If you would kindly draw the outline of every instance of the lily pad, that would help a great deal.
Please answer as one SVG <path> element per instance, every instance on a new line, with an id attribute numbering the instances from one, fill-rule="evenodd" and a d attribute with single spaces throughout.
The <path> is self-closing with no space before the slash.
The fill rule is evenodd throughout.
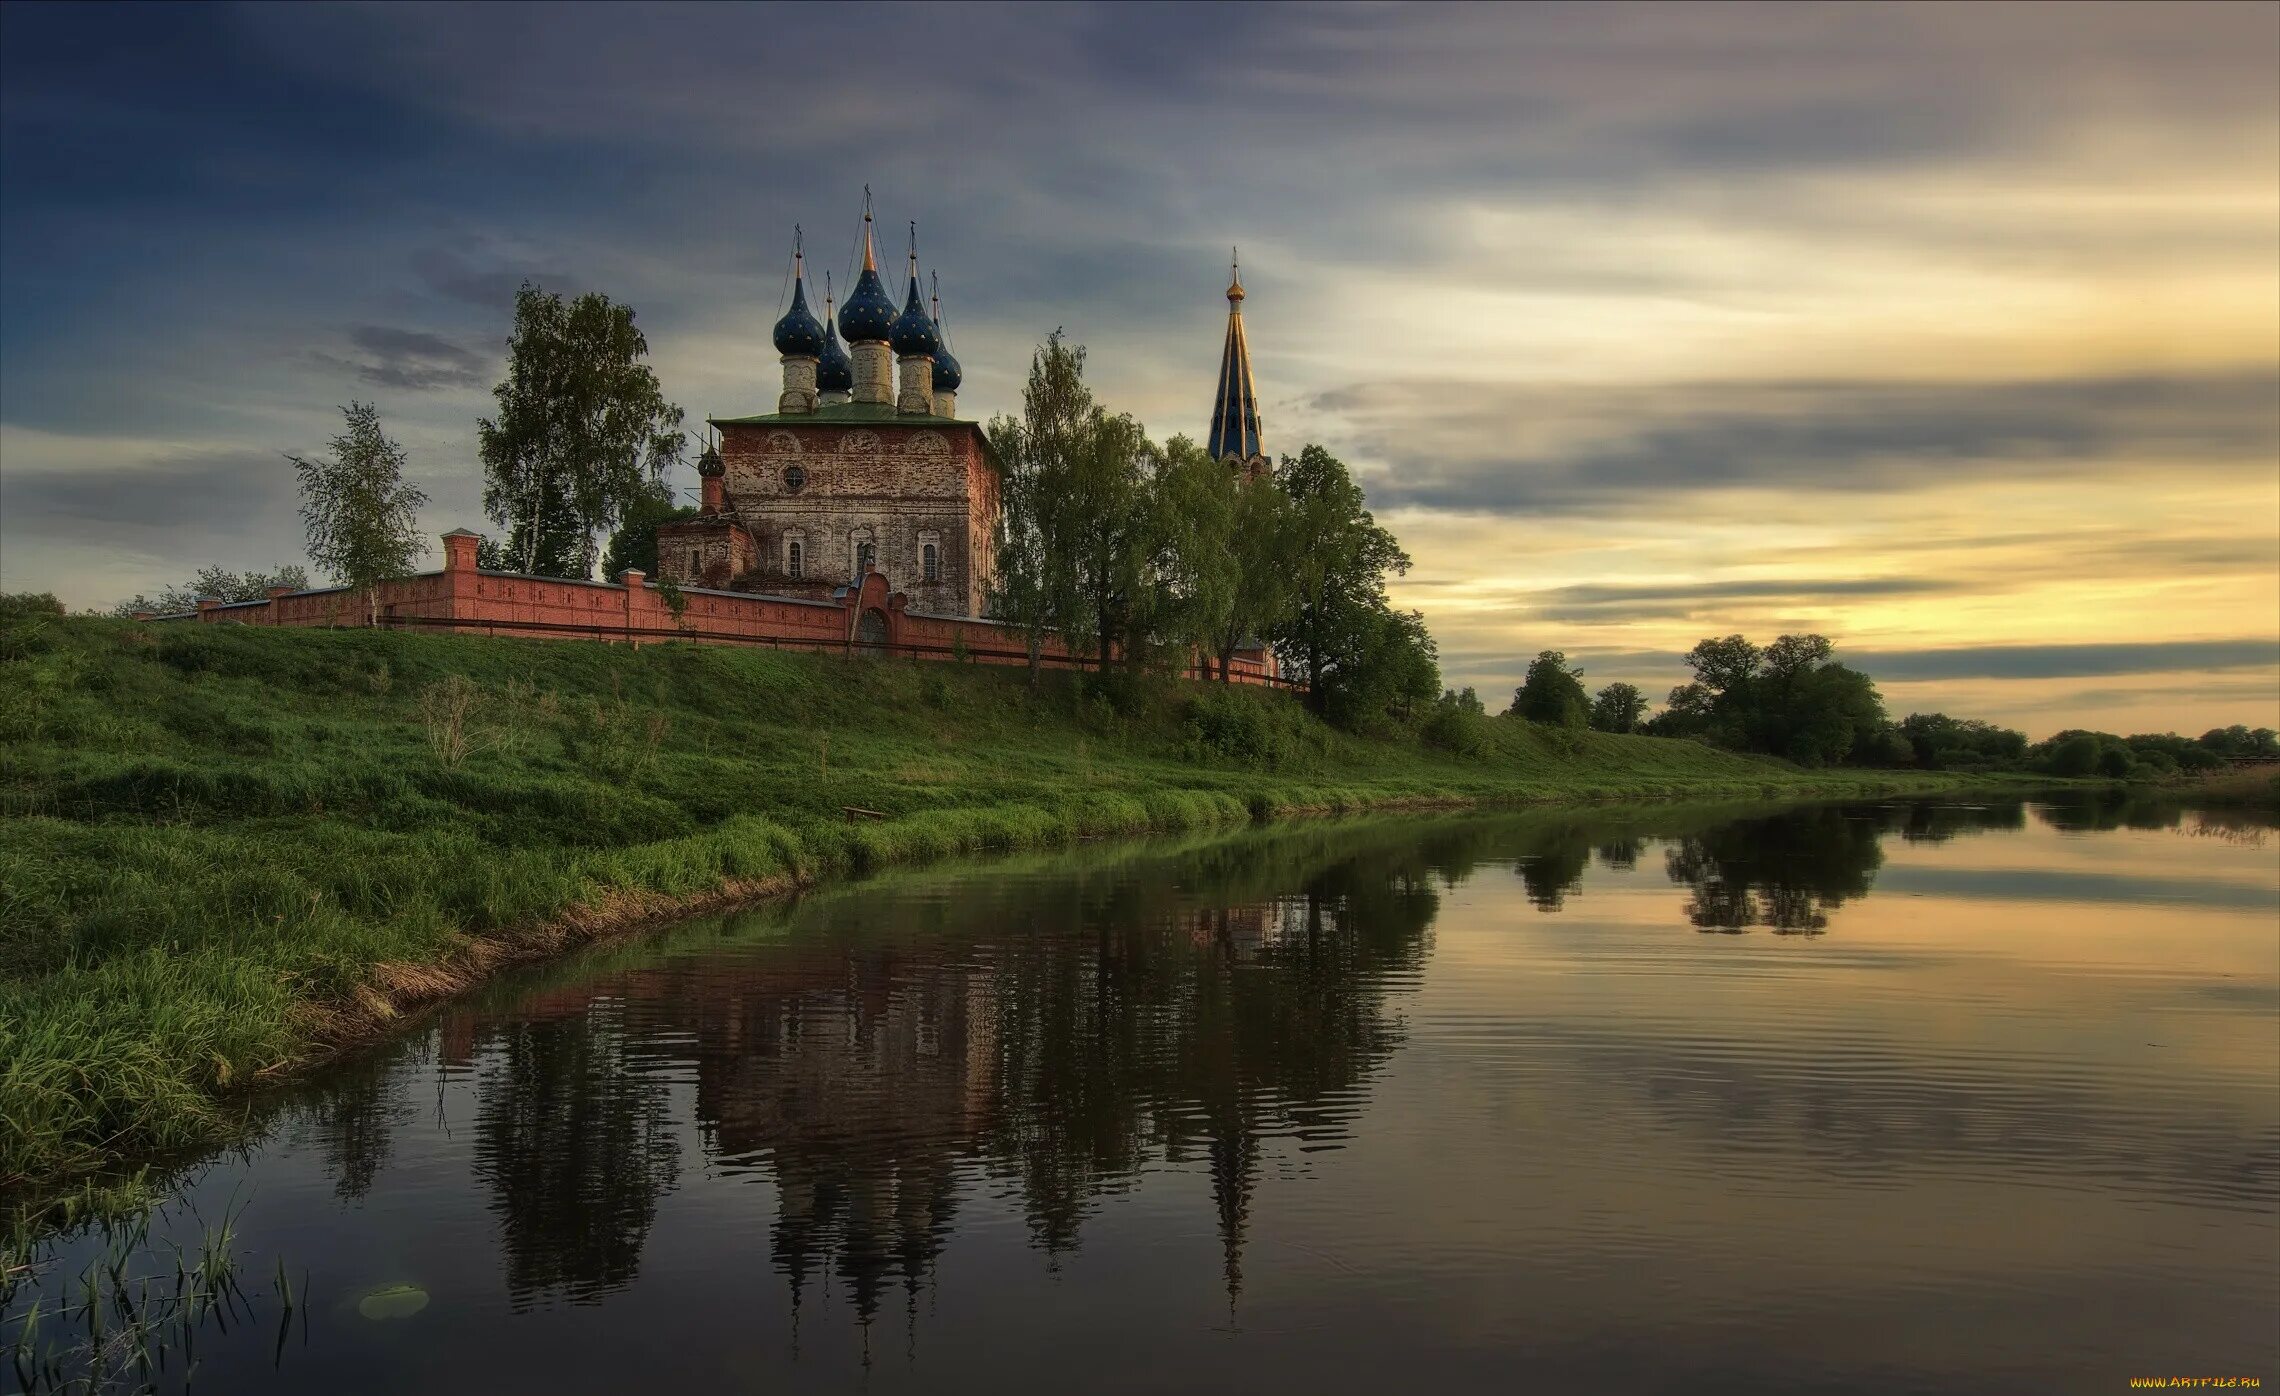
<path id="1" fill-rule="evenodd" d="M 417 1285 L 405 1283 L 378 1288 L 365 1295 L 358 1303 L 358 1312 L 369 1320 L 385 1320 L 409 1317 L 424 1309 L 429 1304 L 429 1296 L 426 1290 Z"/>

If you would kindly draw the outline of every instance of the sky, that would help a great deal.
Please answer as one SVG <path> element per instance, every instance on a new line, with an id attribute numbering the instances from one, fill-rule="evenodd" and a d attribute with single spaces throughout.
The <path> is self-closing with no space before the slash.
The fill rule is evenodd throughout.
<path id="1" fill-rule="evenodd" d="M 1088 347 L 1095 393 L 1160 436 L 1204 435 L 1224 323 L 1228 249 L 1241 246 L 1248 330 L 1270 452 L 1320 443 L 1348 462 L 1415 564 L 1391 589 L 1437 636 L 1445 678 L 1501 706 L 1539 649 L 1662 695 L 1699 637 L 1816 630 L 1875 678 L 1895 714 L 1935 709 L 2025 728 L 2161 731 L 2280 719 L 2280 6 L 689 7 L 13 5 L 0 8 L 0 586 L 102 607 L 214 564 L 261 569 L 303 557 L 288 452 L 323 451 L 348 400 L 372 401 L 409 456 L 430 532 L 481 523 L 474 428 L 502 371 L 516 285 L 602 291 L 634 307 L 667 394 L 695 420 L 771 409 L 780 379 L 768 332 L 784 301 L 793 226 L 844 285 L 869 184 L 893 255 L 914 218 L 965 373 L 962 416 L 1014 410 L 1032 346 L 1057 326 Z"/>

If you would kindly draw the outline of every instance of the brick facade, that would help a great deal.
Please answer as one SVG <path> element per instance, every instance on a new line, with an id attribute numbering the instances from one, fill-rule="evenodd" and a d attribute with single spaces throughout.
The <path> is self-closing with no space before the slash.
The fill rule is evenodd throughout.
<path id="1" fill-rule="evenodd" d="M 813 595 L 857 582 L 857 562 L 867 544 L 874 567 L 919 611 L 968 616 L 982 613 L 993 571 L 999 484 L 977 425 L 916 415 L 874 421 L 859 408 L 845 416 L 828 408 L 807 420 L 720 421 L 721 484 L 718 511 L 660 529 L 660 575 L 680 585 Z"/>

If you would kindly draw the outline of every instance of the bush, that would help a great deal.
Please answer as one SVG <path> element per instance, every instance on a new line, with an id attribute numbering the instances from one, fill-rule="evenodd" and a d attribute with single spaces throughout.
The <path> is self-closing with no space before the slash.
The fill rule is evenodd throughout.
<path id="1" fill-rule="evenodd" d="M 19 659 L 45 652 L 54 642 L 53 624 L 63 616 L 63 608 L 58 598 L 46 593 L 0 593 L 0 659 Z"/>
<path id="2" fill-rule="evenodd" d="M 1224 762 L 1264 769 L 1279 767 L 1297 755 L 1306 740 L 1307 720 L 1296 704 L 1277 695 L 1254 694 L 1209 685 L 1199 687 L 1187 703 L 1184 727 L 1186 752 L 1190 760 Z"/>
<path id="3" fill-rule="evenodd" d="M 64 606 L 52 593 L 0 593 L 0 623 L 11 623 L 28 617 L 58 618 L 64 615 Z"/>
<path id="4" fill-rule="evenodd" d="M 1489 729 L 1484 706 L 1473 689 L 1469 686 L 1462 690 L 1445 692 L 1423 724 L 1420 735 L 1427 745 L 1459 755 L 1469 757 L 1481 755 L 1487 749 Z"/>

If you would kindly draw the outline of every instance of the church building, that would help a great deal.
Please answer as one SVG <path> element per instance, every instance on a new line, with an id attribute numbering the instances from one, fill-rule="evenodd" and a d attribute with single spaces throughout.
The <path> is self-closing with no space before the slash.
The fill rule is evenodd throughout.
<path id="1" fill-rule="evenodd" d="M 932 313 L 922 301 L 914 245 L 905 301 L 898 313 L 877 268 L 870 211 L 865 210 L 862 271 L 849 298 L 819 320 L 808 306 L 803 256 L 796 251 L 791 305 L 772 332 L 782 367 L 782 389 L 774 413 L 710 420 L 720 439 L 699 458 L 702 498 L 699 516 L 659 528 L 660 574 L 678 584 L 791 596 L 823 597 L 879 571 L 914 611 L 957 616 L 980 615 L 991 579 L 999 477 L 980 425 L 955 415 L 961 367 L 942 340 L 937 297 Z"/>
<path id="2" fill-rule="evenodd" d="M 994 538 L 999 516 L 999 468 L 980 424 L 955 413 L 961 368 L 943 340 L 939 298 L 922 302 L 914 235 L 904 303 L 898 312 L 877 271 L 871 212 L 865 207 L 862 270 L 844 305 L 827 296 L 821 321 L 809 309 L 803 254 L 795 247 L 791 303 L 772 333 L 782 366 L 782 390 L 773 413 L 709 419 L 720 440 L 700 456 L 701 506 L 697 517 L 661 525 L 658 532 L 660 576 L 682 586 L 821 600 L 878 572 L 910 612 L 948 617 L 982 617 L 994 575 Z M 1269 473 L 1241 315 L 1244 291 L 1237 272 L 1228 288 L 1229 318 L 1208 440 L 1210 453 L 1255 480 Z"/>

